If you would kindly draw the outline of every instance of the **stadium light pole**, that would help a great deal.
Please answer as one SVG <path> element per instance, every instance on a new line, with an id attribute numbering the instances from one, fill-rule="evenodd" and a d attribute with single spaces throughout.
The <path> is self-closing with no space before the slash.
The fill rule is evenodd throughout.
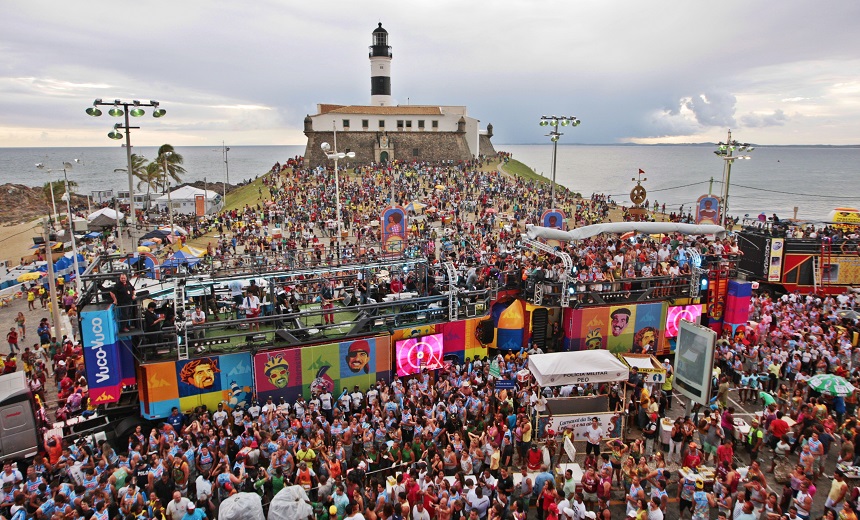
<path id="1" fill-rule="evenodd" d="M 102 106 L 109 106 L 113 107 L 107 112 L 114 117 L 124 117 L 124 124 L 118 122 L 108 134 L 109 139 L 122 140 L 124 135 L 119 130 L 124 130 L 127 163 L 128 169 L 129 205 L 129 211 L 130 219 L 129 230 L 132 240 L 132 245 L 137 244 L 133 235 L 136 227 L 136 216 L 134 196 L 133 170 L 130 134 L 130 130 L 141 128 L 136 126 L 130 126 L 129 116 L 137 118 L 145 115 L 145 110 L 141 107 L 153 107 L 152 115 L 156 118 L 161 118 L 166 114 L 166 110 L 160 107 L 160 102 L 153 100 L 142 102 L 138 100 L 128 101 L 117 99 L 110 101 L 104 101 L 100 98 L 94 100 L 93 105 L 85 110 L 87 114 L 94 117 L 102 116 L 102 111 L 97 107 Z"/>
<path id="2" fill-rule="evenodd" d="M 551 190 L 550 209 L 555 208 L 556 175 L 557 159 L 557 147 L 560 136 L 565 135 L 558 131 L 558 127 L 577 126 L 582 122 L 575 116 L 554 116 L 541 116 L 539 124 L 543 127 L 549 126 L 552 127 L 549 134 L 546 134 L 550 139 L 553 144 L 552 169 L 552 179 Z"/>
<path id="3" fill-rule="evenodd" d="M 338 159 L 353 158 L 357 155 L 353 152 L 337 152 L 336 135 L 336 127 L 333 121 L 333 126 L 334 147 L 326 142 L 321 143 L 321 149 L 328 159 L 334 161 L 336 200 L 336 211 L 337 237 L 338 243 L 342 238 L 341 209 L 341 203 L 339 195 L 339 182 Z"/>
<path id="4" fill-rule="evenodd" d="M 721 142 L 717 144 L 718 149 L 713 152 L 724 160 L 724 171 L 721 216 L 720 222 L 721 226 L 725 228 L 728 216 L 728 205 L 730 182 L 731 167 L 735 160 L 749 160 L 751 157 L 747 154 L 756 148 L 748 143 L 741 143 L 732 139 L 731 131 L 729 129 L 726 143 Z M 734 155 L 735 150 L 743 155 Z"/>
<path id="5" fill-rule="evenodd" d="M 67 217 L 69 221 L 69 225 L 70 237 L 72 245 L 73 255 L 73 263 L 75 271 L 75 286 L 77 294 L 81 294 L 81 287 L 79 278 L 80 274 L 78 255 L 74 233 L 74 223 L 70 203 L 70 187 L 66 171 L 73 168 L 73 162 L 63 162 L 62 170 L 64 175 L 64 187 L 65 191 L 62 198 L 66 202 L 67 208 Z M 43 163 L 39 163 L 35 166 L 41 170 L 45 170 L 49 173 L 53 173 L 53 169 L 47 168 Z M 53 183 L 51 182 L 52 201 L 53 199 Z M 81 163 L 80 159 L 74 159 L 74 163 Z"/>

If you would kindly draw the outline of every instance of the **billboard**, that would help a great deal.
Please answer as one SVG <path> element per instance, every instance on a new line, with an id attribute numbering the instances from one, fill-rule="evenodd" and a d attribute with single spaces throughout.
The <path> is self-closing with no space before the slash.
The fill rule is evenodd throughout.
<path id="1" fill-rule="evenodd" d="M 253 379 L 250 353 L 244 352 L 170 362 L 145 364 L 140 366 L 139 381 L 139 389 L 141 405 L 141 415 L 147 419 L 155 419 L 167 417 L 174 406 L 184 412 L 202 405 L 213 411 L 219 402 L 224 402 L 231 408 L 249 405 L 253 391 Z"/>
<path id="2" fill-rule="evenodd" d="M 709 224 L 715 225 L 720 223 L 721 219 L 720 214 L 720 199 L 713 195 L 707 194 L 699 197 L 696 204 L 696 216 L 695 214 L 696 224 L 700 225 Z"/>
<path id="3" fill-rule="evenodd" d="M 702 304 L 691 305 L 671 306 L 667 308 L 665 331 L 665 338 L 673 338 L 678 336 L 679 325 L 681 320 L 686 320 L 693 323 L 699 323 L 702 313 Z"/>
<path id="4" fill-rule="evenodd" d="M 630 352 L 637 353 L 656 353 L 665 350 L 662 340 L 665 323 L 665 306 L 663 302 L 646 303 L 596 307 L 581 309 L 566 309 L 563 320 L 565 333 L 566 350 L 587 350 L 600 348 L 609 350 L 614 353 Z"/>
<path id="5" fill-rule="evenodd" d="M 352 389 L 356 384 L 363 390 L 380 379 L 389 380 L 391 367 L 389 336 L 380 336 L 312 346 L 278 349 L 257 353 L 253 361 L 257 395 L 264 402 L 269 396 L 276 400 L 283 396 L 289 403 L 300 395 L 310 400 L 312 391 L 328 390 L 336 396 L 344 389 Z"/>
<path id="6" fill-rule="evenodd" d="M 116 306 L 112 305 L 97 305 L 89 307 L 81 313 L 80 318 L 84 358 L 90 397 L 94 405 L 111 403 L 119 401 L 122 388 L 122 376 L 117 325 Z"/>
<path id="7" fill-rule="evenodd" d="M 781 238 L 772 238 L 770 242 L 769 253 L 769 257 L 767 270 L 768 282 L 779 282 L 782 274 L 785 239 Z"/>
<path id="8" fill-rule="evenodd" d="M 445 367 L 444 356 L 444 342 L 442 333 L 396 341 L 395 345 L 396 373 L 399 378 L 419 373 L 423 370 L 437 370 Z"/>
<path id="9" fill-rule="evenodd" d="M 715 346 L 717 336 L 715 330 L 697 325 L 685 320 L 680 320 L 679 332 L 676 346 L 674 367 L 675 371 L 675 388 L 682 394 L 694 401 L 707 406 L 710 397 Z"/>
<path id="10" fill-rule="evenodd" d="M 402 207 L 392 206 L 384 209 L 381 216 L 382 228 L 383 233 L 382 238 L 384 254 L 398 254 L 403 252 L 407 239 L 407 233 L 408 225 L 406 213 Z"/>

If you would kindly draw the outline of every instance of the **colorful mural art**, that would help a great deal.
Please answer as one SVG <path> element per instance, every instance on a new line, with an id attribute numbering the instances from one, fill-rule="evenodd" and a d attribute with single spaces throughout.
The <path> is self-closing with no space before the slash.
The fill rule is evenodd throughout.
<path id="1" fill-rule="evenodd" d="M 149 363 L 139 366 L 138 375 L 141 415 L 148 419 L 166 418 L 175 406 L 184 412 L 203 405 L 213 411 L 221 401 L 233 407 L 247 403 L 255 391 L 262 402 L 267 398 L 293 400 L 301 395 L 310 400 L 311 391 L 329 390 L 336 396 L 346 389 L 352 390 L 357 384 L 363 391 L 378 380 L 390 381 L 394 372 L 391 341 L 440 333 L 443 344 L 443 361 L 460 364 L 467 358 L 488 356 L 488 349 L 477 340 L 476 331 L 480 319 L 469 320 L 395 330 L 392 336 L 369 337 L 334 343 L 263 351 L 251 356 L 249 352 L 204 357 L 176 362 Z"/>
<path id="2" fill-rule="evenodd" d="M 249 405 L 253 390 L 253 380 L 250 353 L 237 353 L 182 361 L 145 364 L 140 366 L 139 378 L 141 398 L 141 414 L 144 418 L 153 419 L 167 417 L 174 406 L 185 412 L 202 405 L 213 411 L 219 402 L 231 403 L 231 407 Z"/>
<path id="3" fill-rule="evenodd" d="M 664 334 L 666 307 L 663 302 L 598 307 L 583 309 L 565 309 L 563 320 L 565 334 L 564 345 L 566 350 L 607 349 L 614 353 L 624 352 L 643 353 L 659 353 L 665 349 L 663 338 Z"/>
<path id="4" fill-rule="evenodd" d="M 381 379 L 389 382 L 391 371 L 390 342 L 388 337 L 372 337 L 342 342 L 305 347 L 273 350 L 259 353 L 254 356 L 254 373 L 258 397 L 263 401 L 268 398 L 293 400 L 299 396 L 310 399 L 312 390 L 320 391 L 326 389 L 336 395 L 357 385 L 363 389 Z"/>

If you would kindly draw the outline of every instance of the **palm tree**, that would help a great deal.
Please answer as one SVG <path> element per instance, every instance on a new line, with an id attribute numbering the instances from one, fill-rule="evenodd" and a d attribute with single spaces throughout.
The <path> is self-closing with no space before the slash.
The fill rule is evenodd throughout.
<path id="1" fill-rule="evenodd" d="M 182 165 L 184 161 L 183 157 L 175 151 L 173 146 L 169 144 L 163 144 L 158 150 L 156 161 L 162 174 L 162 181 L 166 182 L 168 178 L 177 183 L 181 183 L 181 176 L 187 173 Z M 166 162 L 166 172 L 165 170 L 165 164 Z"/>
<path id="2" fill-rule="evenodd" d="M 136 189 L 141 190 L 144 185 L 147 189 L 147 200 L 149 200 L 149 196 L 152 189 L 157 189 L 162 177 L 158 163 L 154 162 L 148 162 L 140 172 L 134 175 L 139 179 Z"/>

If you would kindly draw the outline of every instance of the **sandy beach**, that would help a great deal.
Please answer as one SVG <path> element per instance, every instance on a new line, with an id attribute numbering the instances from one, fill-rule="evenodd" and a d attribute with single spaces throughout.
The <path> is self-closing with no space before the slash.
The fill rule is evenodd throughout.
<path id="1" fill-rule="evenodd" d="M 23 223 L 15 225 L 9 225 L 0 227 L 0 261 L 6 261 L 10 267 L 14 267 L 20 263 L 22 257 L 31 254 L 31 248 L 33 244 L 32 236 L 41 235 L 42 231 L 41 221 L 38 219 L 27 223 Z"/>

